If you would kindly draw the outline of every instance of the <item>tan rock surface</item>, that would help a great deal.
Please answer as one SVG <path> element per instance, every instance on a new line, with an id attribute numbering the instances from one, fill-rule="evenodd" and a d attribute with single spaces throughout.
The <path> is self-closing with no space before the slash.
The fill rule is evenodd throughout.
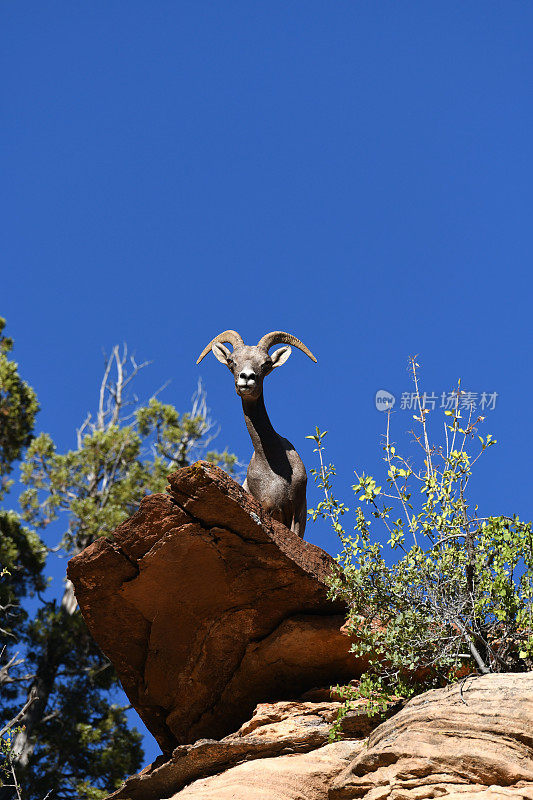
<path id="1" fill-rule="evenodd" d="M 234 731 L 251 715 L 257 703 L 296 697 L 312 687 L 344 682 L 360 674 L 362 668 L 349 652 L 349 640 L 338 631 L 343 621 L 343 607 L 327 598 L 326 579 L 334 560 L 264 514 L 263 507 L 222 471 L 204 461 L 170 475 L 169 494 L 154 495 L 142 501 L 139 511 L 117 529 L 111 539 L 100 539 L 70 561 L 68 570 L 81 610 L 94 638 L 113 663 L 130 700 L 165 752 L 204 737 L 218 739 Z"/>
<path id="2" fill-rule="evenodd" d="M 533 798 L 533 673 L 494 675 L 471 678 L 447 688 L 431 691 L 411 700 L 402 711 L 378 727 L 370 736 L 368 744 L 355 759 L 334 781 L 329 791 L 328 800 L 350 800 L 355 797 L 370 800 L 417 800 L 445 796 L 451 800 L 499 800 L 505 798 Z"/>
<path id="3" fill-rule="evenodd" d="M 198 780 L 173 796 L 171 800 L 326 800 L 329 784 L 361 748 L 360 742 L 342 741 L 324 746 L 308 754 L 288 755 L 240 764 L 216 776 Z"/>
<path id="4" fill-rule="evenodd" d="M 167 761 L 162 757 L 142 772 L 128 779 L 123 786 L 108 800 L 159 800 L 170 796 L 197 779 L 225 771 L 243 761 L 260 760 L 257 769 L 262 770 L 262 760 L 288 754 L 305 753 L 323 747 L 327 742 L 332 723 L 336 720 L 341 703 L 328 701 L 320 702 L 289 701 L 258 705 L 252 718 L 236 732 L 219 741 L 203 739 L 193 744 L 178 746 Z M 369 718 L 362 702 L 359 708 L 351 711 L 343 721 L 344 735 L 361 739 L 368 735 L 377 723 L 375 718 Z"/>

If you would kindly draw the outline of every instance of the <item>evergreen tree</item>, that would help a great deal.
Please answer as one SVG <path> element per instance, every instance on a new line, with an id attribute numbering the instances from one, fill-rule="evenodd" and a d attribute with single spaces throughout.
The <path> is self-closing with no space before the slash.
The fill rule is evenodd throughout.
<path id="1" fill-rule="evenodd" d="M 31 441 L 35 418 L 38 408 L 37 398 L 33 389 L 25 382 L 21 378 L 18 372 L 18 365 L 8 357 L 13 347 L 12 339 L 4 335 L 6 320 L 0 317 L 0 501 L 4 498 L 7 491 L 12 483 L 8 478 L 13 468 L 13 463 L 19 459 L 24 449 Z"/>
<path id="2" fill-rule="evenodd" d="M 15 512 L 0 507 L 0 688 L 10 682 L 10 669 L 13 665 L 5 661 L 6 641 L 15 639 L 15 633 L 24 617 L 19 601 L 29 593 L 44 588 L 45 582 L 42 573 L 45 557 L 45 549 L 39 537 L 23 525 L 20 518 Z M 8 491 L 14 483 L 9 477 L 12 472 L 14 464 L 21 456 L 25 447 L 30 443 L 38 405 L 35 391 L 19 376 L 18 365 L 9 357 L 13 347 L 12 339 L 4 335 L 5 320 L 0 317 L 0 502 L 4 503 Z"/>
<path id="3" fill-rule="evenodd" d="M 0 508 L 0 636 L 11 638 L 22 613 L 18 601 L 30 591 L 45 587 L 41 572 L 44 564 L 44 548 L 38 536 L 22 525 L 17 513 Z M 7 493 L 13 482 L 9 477 L 15 463 L 31 440 L 35 417 L 38 407 L 35 391 L 19 376 L 18 365 L 9 357 L 14 343 L 4 335 L 5 320 L 0 317 L 0 502 L 4 502 Z M 5 664 L 0 670 L 0 686 L 7 681 L 8 671 Z"/>
<path id="4" fill-rule="evenodd" d="M 38 435 L 29 445 L 22 466 L 22 479 L 27 487 L 20 499 L 25 520 L 40 529 L 61 518 L 65 521 L 60 546 L 63 555 L 75 555 L 100 536 L 107 536 L 136 509 L 144 494 L 164 490 L 168 471 L 186 465 L 201 455 L 232 470 L 236 460 L 233 455 L 206 450 L 215 433 L 207 411 L 205 394 L 199 386 L 191 411 L 180 416 L 174 407 L 153 398 L 145 405 L 134 410 L 127 396 L 132 381 L 142 367 L 116 346 L 106 363 L 95 418 L 89 414 L 77 432 L 76 448 L 60 454 L 49 434 Z M 139 769 L 142 759 L 141 736 L 126 725 L 125 709 L 112 702 L 117 680 L 113 668 L 92 640 L 77 609 L 72 585 L 67 579 L 62 599 L 43 603 L 22 633 L 26 650 L 25 678 L 21 675 L 4 695 L 0 710 L 0 720 L 11 718 L 19 707 L 25 709 L 12 744 L 13 766 L 19 780 L 23 800 L 38 800 L 52 790 L 54 798 L 100 798 L 115 788 L 125 776 Z M 0 800 L 13 797 L 0 789 Z"/>
<path id="5" fill-rule="evenodd" d="M 22 645 L 18 638 L 27 620 L 27 615 L 20 603 L 27 595 L 46 588 L 43 573 L 46 550 L 38 535 L 24 526 L 18 514 L 3 507 L 7 494 L 13 483 L 10 477 L 14 466 L 31 440 L 38 405 L 35 391 L 19 376 L 18 365 L 11 358 L 13 343 L 12 339 L 4 335 L 5 320 L 0 317 L 0 504 L 0 610 L 0 696 L 3 700 L 17 691 L 16 686 L 23 677 L 27 667 Z M 7 757 L 10 751 L 10 739 L 20 716 L 19 709 L 15 708 L 12 717 L 8 714 L 3 716 L 0 734 L 0 777 L 12 780 Z"/>

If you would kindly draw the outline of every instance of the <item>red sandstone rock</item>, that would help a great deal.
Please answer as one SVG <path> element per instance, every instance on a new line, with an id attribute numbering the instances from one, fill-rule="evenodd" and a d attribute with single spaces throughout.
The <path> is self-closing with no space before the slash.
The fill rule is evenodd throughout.
<path id="1" fill-rule="evenodd" d="M 100 540 L 70 562 L 69 573 L 91 632 L 115 665 L 128 696 L 167 753 L 112 796 L 114 800 L 318 800 L 426 800 L 443 796 L 450 800 L 533 800 L 533 673 L 479 677 L 421 695 L 367 736 L 374 723 L 360 710 L 347 716 L 343 730 L 347 740 L 326 745 L 329 729 L 340 706 L 318 687 L 355 678 L 363 667 L 349 653 L 349 640 L 339 632 L 344 608 L 327 599 L 326 580 L 333 563 L 327 554 L 305 542 L 265 515 L 260 505 L 220 470 L 202 463 L 170 476 L 170 492 L 146 498 L 136 515 L 119 527 L 111 540 Z M 300 695 L 301 701 L 282 701 Z M 255 715 L 246 722 L 257 702 Z"/>
<path id="2" fill-rule="evenodd" d="M 356 797 L 371 800 L 422 800 L 443 796 L 450 800 L 501 800 L 505 798 L 533 798 L 533 673 L 493 675 L 470 678 L 447 688 L 430 691 L 411 700 L 402 711 L 378 727 L 370 736 L 367 747 L 359 753 L 351 765 L 336 778 L 329 791 L 328 800 L 351 800 Z"/>
<path id="3" fill-rule="evenodd" d="M 142 501 L 139 511 L 117 529 L 111 539 L 100 539 L 70 561 L 68 570 L 82 613 L 94 638 L 113 663 L 130 700 L 165 752 L 203 737 L 222 738 L 249 718 L 257 703 L 295 697 L 311 688 L 346 681 L 360 674 L 361 666 L 349 652 L 349 640 L 338 631 L 343 621 L 343 607 L 327 598 L 326 579 L 334 561 L 323 551 L 301 539 L 279 523 L 266 516 L 262 506 L 221 470 L 203 462 L 170 475 L 169 494 L 154 495 Z"/>

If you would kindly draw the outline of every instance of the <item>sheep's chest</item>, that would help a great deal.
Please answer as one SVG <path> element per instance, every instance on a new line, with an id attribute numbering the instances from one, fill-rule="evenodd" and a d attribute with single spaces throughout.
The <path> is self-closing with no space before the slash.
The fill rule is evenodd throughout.
<path id="1" fill-rule="evenodd" d="M 253 460 L 248 469 L 247 479 L 248 489 L 255 498 L 260 501 L 267 512 L 273 512 L 279 509 L 285 509 L 292 504 L 292 500 L 293 488 L 288 480 L 282 476 L 277 474 L 271 470 L 265 470 L 254 465 Z"/>

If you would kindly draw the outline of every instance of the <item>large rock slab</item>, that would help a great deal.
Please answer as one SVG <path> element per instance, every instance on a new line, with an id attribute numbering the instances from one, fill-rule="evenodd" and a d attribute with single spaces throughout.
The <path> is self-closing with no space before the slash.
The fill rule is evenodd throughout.
<path id="1" fill-rule="evenodd" d="M 177 747 L 167 762 L 163 757 L 138 775 L 131 778 L 108 800 L 187 800 L 262 798 L 266 800 L 427 800 L 444 797 L 448 800 L 533 800 L 533 673 L 469 678 L 457 685 L 421 694 L 402 708 L 401 703 L 389 707 L 389 720 L 375 727 L 380 717 L 368 717 L 364 701 L 359 701 L 344 719 L 342 734 L 344 741 L 327 746 L 327 738 L 340 704 L 329 699 L 318 701 L 302 700 L 259 705 L 251 719 L 221 741 L 205 740 Z M 304 697 L 323 693 L 311 692 Z"/>
<path id="2" fill-rule="evenodd" d="M 430 691 L 413 699 L 396 715 L 379 726 L 369 737 L 368 744 L 345 770 L 337 776 L 329 790 L 328 800 L 351 800 L 356 797 L 371 800 L 424 800 L 428 798 L 445 797 L 449 800 L 494 800 L 527 798 L 533 800 L 533 673 L 475 676 L 447 688 Z"/>
<path id="3" fill-rule="evenodd" d="M 312 687 L 347 681 L 361 674 L 362 667 L 349 652 L 349 640 L 340 633 L 345 608 L 327 598 L 326 580 L 334 562 L 323 550 L 304 541 L 265 514 L 260 504 L 221 470 L 203 461 L 170 475 L 168 493 L 146 497 L 138 511 L 115 531 L 111 539 L 100 539 L 70 561 L 67 574 L 74 585 L 79 605 L 92 635 L 114 665 L 128 697 L 165 753 L 201 738 L 221 739 L 250 717 L 257 703 L 296 697 Z"/>
<path id="4" fill-rule="evenodd" d="M 307 753 L 321 748 L 328 743 L 329 733 L 341 706 L 339 702 L 281 701 L 277 703 L 258 705 L 252 718 L 236 732 L 220 740 L 202 739 L 193 744 L 178 746 L 168 760 L 162 757 L 138 774 L 128 779 L 108 800 L 160 800 L 174 795 L 188 785 L 207 777 L 224 772 L 244 761 L 249 762 L 275 758 L 282 755 Z M 361 739 L 368 735 L 378 722 L 377 718 L 368 716 L 365 705 L 362 701 L 358 708 L 354 708 L 343 720 L 343 735 Z M 354 755 L 359 748 L 352 743 L 350 752 Z M 259 774 L 263 768 L 262 763 L 257 763 L 256 770 Z M 348 763 L 339 765 L 338 771 Z"/>
<path id="5" fill-rule="evenodd" d="M 108 800 L 160 800 L 174 795 L 188 785 L 203 778 L 224 772 L 244 761 L 248 762 L 274 758 L 282 755 L 307 753 L 327 745 L 332 726 L 337 718 L 341 703 L 330 699 L 319 702 L 301 700 L 259 704 L 253 716 L 236 732 L 220 740 L 202 739 L 195 743 L 178 746 L 167 760 L 162 756 L 138 774 L 128 779 Z M 342 719 L 341 737 L 361 740 L 368 736 L 380 721 L 380 716 L 369 716 L 366 703 L 360 700 Z M 363 746 L 352 743 L 350 752 L 354 755 Z M 258 762 L 256 771 L 261 772 L 263 766 Z M 394 713 L 396 709 L 392 705 L 388 713 Z"/>
<path id="6" fill-rule="evenodd" d="M 352 741 L 339 741 L 322 747 L 308 754 L 288 755 L 265 759 L 258 762 L 244 762 L 218 775 L 211 777 L 197 780 L 170 798 L 170 800 L 327 800 L 329 784 L 361 748 L 361 743 Z"/>

